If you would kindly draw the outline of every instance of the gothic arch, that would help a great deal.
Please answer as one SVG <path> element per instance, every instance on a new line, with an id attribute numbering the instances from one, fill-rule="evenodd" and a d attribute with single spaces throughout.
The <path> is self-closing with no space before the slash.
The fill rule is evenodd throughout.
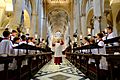
<path id="1" fill-rule="evenodd" d="M 116 18 L 116 26 L 118 35 L 120 36 L 120 9 L 119 11 Z"/>
<path id="2" fill-rule="evenodd" d="M 92 20 L 93 20 L 94 13 L 93 12 L 93 8 L 89 9 L 89 10 L 86 16 L 86 18 L 87 22 L 86 20 L 87 27 L 92 27 L 91 24 L 92 26 L 91 21 Z"/>

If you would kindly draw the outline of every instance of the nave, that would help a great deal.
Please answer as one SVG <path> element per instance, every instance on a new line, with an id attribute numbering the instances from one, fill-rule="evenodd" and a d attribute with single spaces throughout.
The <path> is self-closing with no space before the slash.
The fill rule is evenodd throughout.
<path id="1" fill-rule="evenodd" d="M 88 78 L 80 71 L 72 64 L 64 57 L 66 56 L 61 57 L 63 58 L 63 61 L 61 65 L 55 65 L 54 62 L 54 58 L 52 58 L 52 60 L 42 67 L 37 73 L 31 80 L 91 80 Z"/>
<path id="2" fill-rule="evenodd" d="M 120 75 L 119 77 L 120 71 L 120 0 L 0 0 L 0 80 L 39 80 L 49 78 L 49 80 L 58 80 L 59 79 L 64 80 L 68 79 L 75 80 L 81 79 L 100 80 L 120 80 Z M 63 63 L 60 65 L 62 52 L 67 58 L 63 57 Z M 80 69 L 80 74 L 78 73 Z M 83 76 L 81 72 L 84 74 Z M 54 57 L 53 59 L 52 54 Z M 56 78 L 57 75 L 57 79 Z"/>

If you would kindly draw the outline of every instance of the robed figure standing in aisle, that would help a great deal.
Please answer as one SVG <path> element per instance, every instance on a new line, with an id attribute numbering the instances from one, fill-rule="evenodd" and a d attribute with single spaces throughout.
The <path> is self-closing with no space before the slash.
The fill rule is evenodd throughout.
<path id="1" fill-rule="evenodd" d="M 62 64 L 62 45 L 65 43 L 61 40 L 58 40 L 57 42 L 53 44 L 54 50 L 55 51 L 54 56 L 54 62 L 56 65 L 60 65 L 61 62 Z"/>

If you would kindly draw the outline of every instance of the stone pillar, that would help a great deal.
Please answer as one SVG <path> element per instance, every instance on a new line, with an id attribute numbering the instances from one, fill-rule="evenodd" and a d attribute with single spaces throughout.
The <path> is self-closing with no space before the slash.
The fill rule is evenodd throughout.
<path id="1" fill-rule="evenodd" d="M 78 14 L 77 9 L 77 0 L 74 0 L 74 12 L 73 10 L 74 14 L 74 34 L 76 32 L 78 24 L 77 19 L 78 15 L 77 17 Z"/>
<path id="2" fill-rule="evenodd" d="M 101 1 L 99 0 L 93 0 L 93 4 L 94 14 L 94 35 L 100 32 L 101 26 L 101 12 L 102 14 L 101 9 L 101 4 L 100 6 Z"/>
<path id="3" fill-rule="evenodd" d="M 41 25 L 42 19 L 41 18 L 43 9 L 41 8 L 43 8 L 42 5 L 42 0 L 38 0 L 37 7 L 37 12 L 38 16 L 37 17 L 37 29 L 36 29 L 38 34 L 38 38 L 41 38 L 41 33 L 42 29 L 41 31 Z"/>
<path id="4" fill-rule="evenodd" d="M 75 0 L 74 3 L 74 33 L 75 33 L 77 29 L 77 42 L 78 46 L 80 41 L 78 40 L 80 40 L 79 36 L 80 32 L 80 4 L 79 0 Z"/>
<path id="5" fill-rule="evenodd" d="M 82 35 L 84 38 L 87 34 L 87 30 L 86 23 L 86 19 L 85 14 L 82 14 L 81 17 L 81 29 Z"/>
<path id="6" fill-rule="evenodd" d="M 47 26 L 48 28 L 47 24 L 47 20 L 46 9 L 47 3 L 44 3 L 46 4 L 42 7 L 44 7 L 43 18 L 43 19 L 42 32 L 42 38 L 46 39 L 47 37 Z"/>
<path id="7" fill-rule="evenodd" d="M 30 30 L 30 35 L 33 36 L 35 35 L 36 31 L 36 23 L 37 19 L 36 21 L 37 13 L 35 12 L 32 13 L 32 18 Z"/>
<path id="8" fill-rule="evenodd" d="M 12 21 L 11 19 L 10 26 L 14 27 L 12 26 L 18 26 L 19 27 L 21 19 L 21 18 L 23 7 L 25 4 L 24 5 L 24 0 L 16 0 L 14 11 L 14 15 Z"/>
<path id="9" fill-rule="evenodd" d="M 37 9 L 38 5 L 37 7 L 38 1 L 39 0 L 35 0 L 34 2 L 33 0 L 33 4 L 34 4 L 32 8 L 32 16 L 31 14 L 32 17 L 30 30 L 30 34 L 31 36 L 35 36 L 36 32 L 38 35 L 37 31 L 38 23 L 37 25 L 38 21 L 37 18 L 38 20 L 37 16 L 38 18 L 38 11 L 37 13 L 38 7 Z"/>
<path id="10" fill-rule="evenodd" d="M 45 16 L 43 19 L 43 20 L 42 33 L 42 38 L 46 39 L 47 35 L 47 21 Z"/>

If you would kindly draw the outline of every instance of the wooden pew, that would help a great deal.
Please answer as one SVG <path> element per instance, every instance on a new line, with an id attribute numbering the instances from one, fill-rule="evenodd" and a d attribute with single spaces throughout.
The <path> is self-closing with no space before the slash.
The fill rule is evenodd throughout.
<path id="1" fill-rule="evenodd" d="M 31 79 L 34 74 L 43 66 L 52 59 L 52 53 L 50 52 L 44 52 L 43 53 L 44 49 L 38 48 L 34 46 L 30 46 L 25 44 L 25 46 L 23 43 L 21 47 L 21 45 L 15 48 L 16 49 L 20 49 L 32 50 L 36 50 L 35 53 L 36 54 L 31 54 L 27 53 L 23 55 L 19 55 L 19 52 L 17 56 L 8 56 L 4 57 L 0 56 L 0 64 L 5 64 L 4 69 L 5 70 L 0 72 L 0 73 L 3 72 L 5 73 L 3 79 L 1 77 L 3 76 L 0 76 L 0 79 L 5 80 L 27 80 Z M 11 63 L 12 63 L 13 59 L 16 59 L 17 63 L 17 70 L 14 70 L 16 74 L 12 75 L 11 74 L 14 74 L 11 72 L 9 72 L 8 68 L 8 64 Z M 28 65 L 21 67 L 23 59 L 24 60 L 27 59 L 28 59 Z M 38 50 L 41 52 L 36 51 Z M 12 76 L 10 77 L 7 76 L 10 76 L 10 75 Z M 35 60 L 33 59 L 34 57 L 35 59 Z M 27 49 L 26 48 L 27 46 Z"/>

